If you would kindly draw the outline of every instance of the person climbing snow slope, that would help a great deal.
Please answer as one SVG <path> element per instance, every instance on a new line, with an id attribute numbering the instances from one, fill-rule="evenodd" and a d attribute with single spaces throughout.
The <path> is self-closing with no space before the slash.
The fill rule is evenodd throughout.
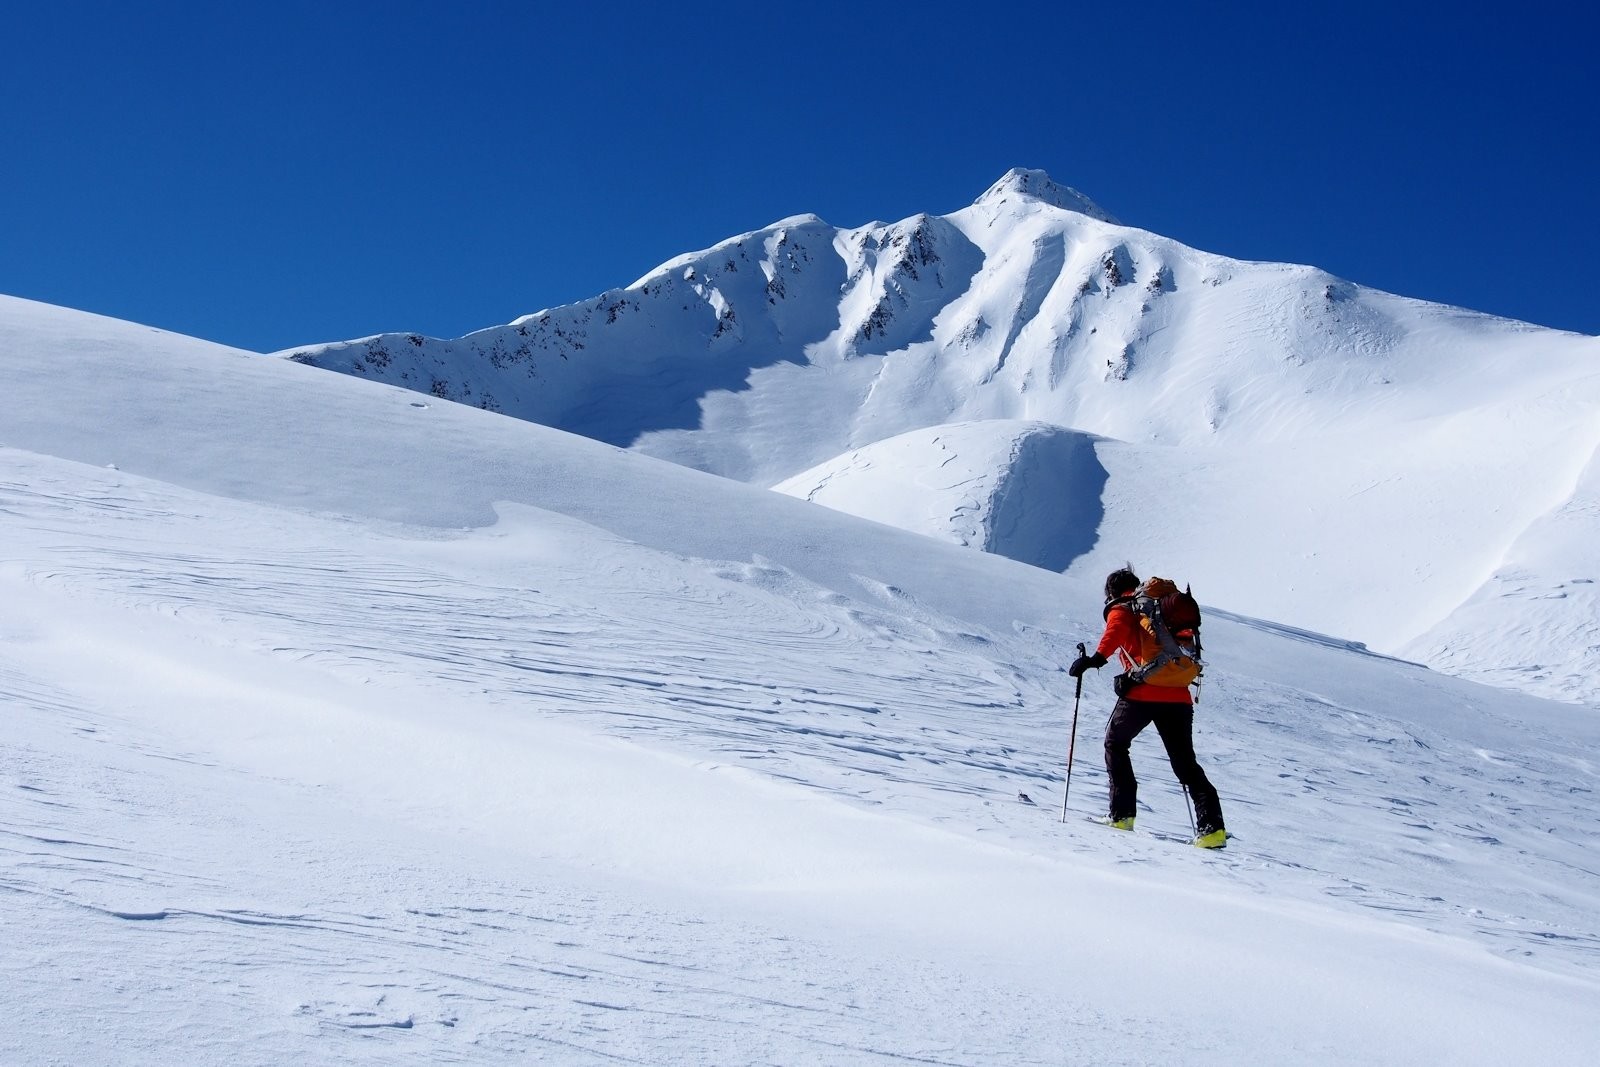
<path id="1" fill-rule="evenodd" d="M 1195 757 L 1192 734 L 1194 710 L 1187 679 L 1181 684 L 1160 684 L 1142 679 L 1143 673 L 1163 660 L 1159 615 L 1153 633 L 1151 625 L 1142 623 L 1134 601 L 1144 594 L 1147 607 L 1152 592 L 1177 586 L 1157 578 L 1143 585 L 1130 566 L 1110 573 L 1105 581 L 1105 630 L 1093 655 L 1080 655 L 1068 670 L 1077 679 L 1088 669 L 1102 667 L 1117 655 L 1127 670 L 1115 679 L 1117 700 L 1107 725 L 1104 746 L 1110 788 L 1108 826 L 1132 831 L 1136 813 L 1137 785 L 1130 754 L 1131 742 L 1146 727 L 1154 723 L 1176 776 L 1193 799 L 1197 847 L 1224 848 L 1227 838 L 1218 794 Z"/>

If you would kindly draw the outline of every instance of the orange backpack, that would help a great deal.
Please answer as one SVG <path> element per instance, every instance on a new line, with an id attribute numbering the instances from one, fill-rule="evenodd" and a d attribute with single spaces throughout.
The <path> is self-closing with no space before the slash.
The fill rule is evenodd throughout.
<path id="1" fill-rule="evenodd" d="M 1138 590 L 1130 604 L 1142 632 L 1139 662 L 1128 672 L 1130 681 L 1163 686 L 1184 687 L 1197 683 L 1203 670 L 1199 630 L 1201 619 L 1199 607 L 1188 588 L 1180 591 L 1174 581 L 1153 576 Z"/>

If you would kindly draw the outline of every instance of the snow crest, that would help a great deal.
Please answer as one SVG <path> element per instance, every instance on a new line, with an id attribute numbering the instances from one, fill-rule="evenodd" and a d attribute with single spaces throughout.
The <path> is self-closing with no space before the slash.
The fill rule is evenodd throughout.
<path id="1" fill-rule="evenodd" d="M 1013 168 L 1004 175 L 975 201 L 975 205 L 998 204 L 1014 197 L 1022 197 L 1044 203 L 1054 207 L 1079 213 L 1102 222 L 1117 224 L 1118 220 L 1076 189 L 1056 182 L 1044 171 L 1035 169 Z"/>

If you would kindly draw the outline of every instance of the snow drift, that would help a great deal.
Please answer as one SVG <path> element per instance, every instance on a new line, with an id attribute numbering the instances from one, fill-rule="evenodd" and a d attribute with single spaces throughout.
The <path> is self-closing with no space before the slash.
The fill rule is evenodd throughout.
<path id="1" fill-rule="evenodd" d="M 990 421 L 919 429 L 851 452 L 776 485 L 777 491 L 875 521 L 980 549 L 1049 570 L 1062 571 L 1094 546 L 1103 517 L 1101 498 L 1107 478 L 1089 436 L 1041 423 Z"/>

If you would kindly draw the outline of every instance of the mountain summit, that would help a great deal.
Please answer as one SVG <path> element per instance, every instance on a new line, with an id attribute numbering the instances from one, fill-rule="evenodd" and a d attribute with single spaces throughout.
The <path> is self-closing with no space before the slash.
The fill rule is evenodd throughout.
<path id="1" fill-rule="evenodd" d="M 1236 261 L 1117 223 L 1085 197 L 1036 170 L 1015 169 L 964 210 L 844 230 L 802 214 L 669 261 L 629 286 L 450 341 L 397 333 L 294 350 L 289 358 L 538 422 L 734 479 L 785 491 L 1043 567 L 1101 574 L 1128 559 L 1185 577 L 1206 602 L 1367 643 L 1376 649 L 1540 694 L 1600 704 L 1600 579 L 1590 545 L 1600 542 L 1600 341 L 1380 292 L 1306 266 Z M 1553 648 L 1536 640 L 1547 612 L 1559 613 L 1564 638 Z"/>
<path id="2" fill-rule="evenodd" d="M 1103 222 L 1116 225 L 1119 221 L 1076 189 L 1057 183 L 1044 170 L 1012 168 L 975 201 L 975 205 L 1002 203 L 1013 196 L 1026 197 L 1060 209 L 1078 212 Z"/>

